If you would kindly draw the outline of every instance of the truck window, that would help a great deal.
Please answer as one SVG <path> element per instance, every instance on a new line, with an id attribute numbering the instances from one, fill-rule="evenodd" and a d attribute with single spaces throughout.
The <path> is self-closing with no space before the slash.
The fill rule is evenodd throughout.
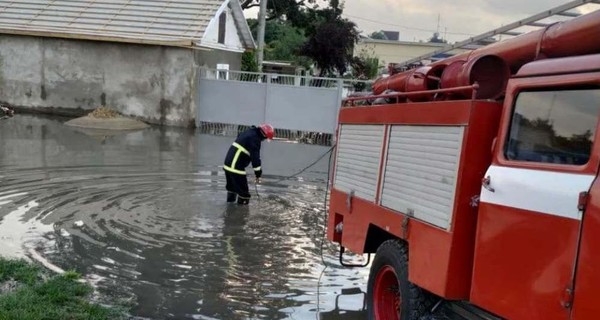
<path id="1" fill-rule="evenodd" d="M 600 105 L 600 88 L 588 89 L 539 91 L 520 92 L 517 97 L 505 151 L 506 158 L 510 160 L 572 165 L 582 165 L 587 163 L 589 159 L 597 124 Z"/>

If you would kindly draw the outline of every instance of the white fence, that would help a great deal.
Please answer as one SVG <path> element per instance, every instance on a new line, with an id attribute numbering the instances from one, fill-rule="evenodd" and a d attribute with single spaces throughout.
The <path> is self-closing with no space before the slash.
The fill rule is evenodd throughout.
<path id="1" fill-rule="evenodd" d="M 367 82 L 353 80 L 273 74 L 231 71 L 223 70 L 201 69 L 199 73 L 199 83 L 197 103 L 198 108 L 197 121 L 199 126 L 209 123 L 244 125 L 258 124 L 264 122 L 270 123 L 278 129 L 334 134 L 339 107 L 343 98 L 358 89 L 371 88 Z"/>
<path id="2" fill-rule="evenodd" d="M 243 82 L 267 83 L 291 86 L 298 86 L 322 88 L 337 88 L 342 87 L 344 97 L 351 93 L 356 92 L 368 91 L 371 87 L 372 81 L 368 81 L 342 78 L 331 78 L 291 75 L 278 74 L 272 73 L 261 73 L 210 69 L 202 68 L 200 74 L 201 79 L 223 80 Z"/>

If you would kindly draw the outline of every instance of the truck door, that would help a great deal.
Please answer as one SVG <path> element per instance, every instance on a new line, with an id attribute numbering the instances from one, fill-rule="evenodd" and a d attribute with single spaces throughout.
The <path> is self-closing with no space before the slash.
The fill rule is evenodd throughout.
<path id="1" fill-rule="evenodd" d="M 593 142 L 598 139 L 597 125 L 600 106 L 600 88 L 583 84 L 557 86 L 560 76 L 534 79 L 512 79 L 508 89 L 502 124 L 492 164 L 484 176 L 480 198 L 471 301 L 478 305 L 508 319 L 568 319 L 570 315 L 570 301 L 567 290 L 572 284 L 583 214 L 578 208 L 581 192 L 588 192 L 597 174 L 599 149 Z"/>

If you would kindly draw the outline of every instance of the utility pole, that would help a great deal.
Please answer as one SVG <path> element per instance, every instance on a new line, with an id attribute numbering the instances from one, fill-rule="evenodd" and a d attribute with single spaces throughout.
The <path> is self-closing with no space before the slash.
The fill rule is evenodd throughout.
<path id="1" fill-rule="evenodd" d="M 258 18 L 259 22 L 258 35 L 258 44 L 257 61 L 259 72 L 262 72 L 262 68 L 264 55 L 264 47 L 265 45 L 264 40 L 265 32 L 266 18 L 267 4 L 267 0 L 260 0 L 260 8 Z"/>

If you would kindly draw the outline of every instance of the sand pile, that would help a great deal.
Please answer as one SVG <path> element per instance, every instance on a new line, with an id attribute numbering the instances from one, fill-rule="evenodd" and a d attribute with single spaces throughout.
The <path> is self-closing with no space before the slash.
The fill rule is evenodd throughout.
<path id="1" fill-rule="evenodd" d="M 71 120 L 65 123 L 66 125 L 83 128 L 110 130 L 133 130 L 147 128 L 147 124 L 141 121 L 124 116 L 117 111 L 108 107 L 103 106 L 96 109 L 87 115 L 82 117 Z"/>

